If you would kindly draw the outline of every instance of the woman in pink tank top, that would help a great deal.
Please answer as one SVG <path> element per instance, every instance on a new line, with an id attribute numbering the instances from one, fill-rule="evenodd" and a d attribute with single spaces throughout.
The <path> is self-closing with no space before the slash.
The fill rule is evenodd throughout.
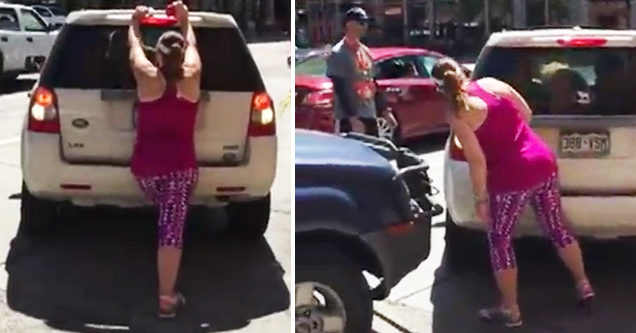
<path id="1" fill-rule="evenodd" d="M 172 4 L 182 32 L 168 31 L 160 37 L 154 50 L 155 58 L 151 60 L 146 57 L 140 37 L 139 21 L 149 15 L 149 9 L 141 5 L 135 9 L 129 31 L 130 59 L 137 85 L 138 101 L 136 107 L 136 119 L 137 135 L 131 163 L 131 170 L 143 191 L 158 207 L 160 212 L 158 226 L 159 245 L 158 253 L 159 303 L 159 316 L 163 318 L 173 318 L 176 314 L 177 308 L 185 304 L 185 298 L 175 289 L 182 253 L 184 224 L 191 194 L 197 182 L 198 174 L 194 142 L 194 128 L 200 94 L 201 61 L 196 46 L 195 36 L 189 22 L 187 7 L 179 0 Z"/>
<path id="2" fill-rule="evenodd" d="M 498 306 L 481 310 L 480 317 L 486 321 L 500 323 L 508 327 L 515 327 L 523 325 L 517 301 L 517 269 L 512 244 L 512 231 L 519 216 L 526 204 L 530 203 L 541 226 L 558 250 L 560 256 L 577 282 L 578 298 L 577 304 L 589 310 L 594 294 L 586 274 L 579 245 L 563 222 L 561 206 L 556 158 L 550 149 L 528 124 L 531 118 L 531 111 L 526 101 L 510 85 L 492 78 L 485 78 L 470 83 L 458 64 L 451 58 L 440 59 L 433 68 L 432 75 L 438 86 L 439 91 L 446 96 L 451 105 L 448 121 L 454 134 L 460 142 L 469 165 L 473 186 L 476 214 L 487 226 L 491 263 L 501 296 L 501 302 Z"/>

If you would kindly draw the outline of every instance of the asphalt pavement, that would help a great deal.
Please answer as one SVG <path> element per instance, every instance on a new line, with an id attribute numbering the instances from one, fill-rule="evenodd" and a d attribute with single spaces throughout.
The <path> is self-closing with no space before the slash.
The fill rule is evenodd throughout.
<path id="1" fill-rule="evenodd" d="M 35 83 L 28 77 L 24 77 L 12 87 L 0 87 L 0 213 L 0 332 L 115 332 L 132 326 L 134 332 L 288 332 L 291 326 L 290 297 L 291 273 L 291 193 L 292 111 L 278 110 L 278 133 L 279 137 L 278 170 L 272 193 L 273 204 L 270 227 L 262 241 L 242 242 L 228 237 L 223 228 L 224 216 L 215 212 L 208 212 L 210 223 L 191 224 L 187 231 L 181 288 L 188 297 L 189 304 L 181 319 L 171 322 L 159 322 L 151 310 L 155 301 L 154 233 L 156 221 L 144 214 L 123 213 L 116 210 L 106 210 L 83 215 L 77 228 L 45 241 L 14 239 L 19 219 L 19 201 L 16 197 L 21 185 L 19 133 L 28 102 L 26 90 Z M 262 73 L 268 90 L 277 104 L 283 101 L 290 91 L 290 73 L 285 60 L 290 50 L 290 41 L 284 42 L 255 44 L 250 46 Z"/>
<path id="2" fill-rule="evenodd" d="M 575 290 L 572 280 L 552 248 L 545 240 L 537 239 L 515 243 L 520 267 L 520 283 L 519 290 L 520 304 L 524 317 L 524 327 L 513 331 L 521 333 L 636 333 L 636 305 L 636 240 L 600 241 L 581 240 L 588 272 L 598 295 L 591 316 L 575 309 Z M 444 257 L 444 215 L 434 218 L 431 255 L 420 267 L 403 279 L 392 291 L 388 299 L 375 304 L 377 333 L 486 333 L 509 332 L 510 330 L 481 323 L 477 317 L 477 311 L 483 307 L 494 305 L 497 301 L 494 282 L 491 276 L 485 252 L 475 253 L 476 266 L 471 270 L 455 272 L 446 269 Z M 443 203 L 443 152 L 444 134 L 420 140 L 410 146 L 421 154 L 431 165 L 431 176 L 442 193 L 438 197 L 438 202 Z"/>

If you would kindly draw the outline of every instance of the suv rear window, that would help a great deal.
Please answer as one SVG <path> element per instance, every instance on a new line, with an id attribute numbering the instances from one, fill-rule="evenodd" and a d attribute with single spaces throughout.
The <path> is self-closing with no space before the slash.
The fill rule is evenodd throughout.
<path id="1" fill-rule="evenodd" d="M 127 37 L 128 27 L 108 26 L 98 26 L 66 25 L 61 32 L 41 75 L 41 81 L 43 85 L 53 88 L 80 89 L 135 89 L 135 83 L 129 63 Z M 259 71 L 239 30 L 234 28 L 195 28 L 199 52 L 203 63 L 201 86 L 202 90 L 244 92 L 265 90 Z M 165 29 L 161 28 L 142 27 L 144 43 L 154 47 L 156 40 Z"/>
<path id="2" fill-rule="evenodd" d="M 636 114 L 636 96 L 626 82 L 636 74 L 636 48 L 515 48 L 494 47 L 485 49 L 477 62 L 473 78 L 493 77 L 506 82 L 516 88 L 530 104 L 535 114 L 574 115 L 613 115 Z"/>

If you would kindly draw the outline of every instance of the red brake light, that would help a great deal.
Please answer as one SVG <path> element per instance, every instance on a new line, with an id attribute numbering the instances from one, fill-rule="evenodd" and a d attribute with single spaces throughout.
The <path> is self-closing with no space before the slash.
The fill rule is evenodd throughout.
<path id="1" fill-rule="evenodd" d="M 607 42 L 607 38 L 589 37 L 579 37 L 571 38 L 562 38 L 557 40 L 557 42 L 560 46 L 575 47 L 597 47 L 605 45 Z"/>
<path id="2" fill-rule="evenodd" d="M 330 90 L 320 90 L 322 91 L 317 91 L 309 93 L 303 98 L 302 103 L 303 105 L 316 108 L 331 108 L 333 105 L 333 92 Z"/>
<path id="3" fill-rule="evenodd" d="M 43 87 L 38 87 L 33 93 L 30 105 L 29 114 L 28 129 L 33 132 L 50 133 L 60 133 L 60 124 L 56 98 L 55 94 L 53 91 Z"/>
<path id="4" fill-rule="evenodd" d="M 460 161 L 466 161 L 465 154 L 464 156 L 463 150 L 459 141 L 456 136 L 454 136 L 451 131 L 451 133 L 449 137 L 449 158 L 453 160 Z"/>
<path id="5" fill-rule="evenodd" d="M 143 25 L 162 26 L 170 26 L 174 25 L 178 23 L 178 20 L 174 17 L 170 16 L 166 17 L 149 16 L 143 19 L 139 22 Z"/>
<path id="6" fill-rule="evenodd" d="M 254 93 L 252 100 L 252 104 L 251 111 L 248 135 L 252 137 L 271 136 L 276 134 L 275 112 L 274 110 L 272 101 L 270 97 L 267 93 L 264 92 L 260 93 Z"/>

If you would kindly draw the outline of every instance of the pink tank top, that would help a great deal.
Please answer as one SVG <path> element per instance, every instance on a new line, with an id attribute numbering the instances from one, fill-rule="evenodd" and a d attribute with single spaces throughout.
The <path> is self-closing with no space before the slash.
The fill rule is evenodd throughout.
<path id="1" fill-rule="evenodd" d="M 476 82 L 471 82 L 468 89 L 468 93 L 483 100 L 487 104 L 488 112 L 486 120 L 475 132 L 487 160 L 487 185 L 490 193 L 497 194 L 524 190 L 528 190 L 548 180 L 558 169 L 554 154 L 541 137 L 539 137 L 523 119 L 520 113 L 511 101 L 497 96 L 485 90 Z"/>
<path id="2" fill-rule="evenodd" d="M 137 115 L 136 120 L 137 134 L 131 164 L 131 170 L 134 175 L 140 177 L 145 177 L 163 175 L 173 172 L 197 167 L 194 139 L 194 130 L 198 108 L 198 103 L 194 103 L 178 97 L 176 88 L 166 88 L 165 92 L 159 99 L 149 102 L 138 102 L 136 106 Z"/>

